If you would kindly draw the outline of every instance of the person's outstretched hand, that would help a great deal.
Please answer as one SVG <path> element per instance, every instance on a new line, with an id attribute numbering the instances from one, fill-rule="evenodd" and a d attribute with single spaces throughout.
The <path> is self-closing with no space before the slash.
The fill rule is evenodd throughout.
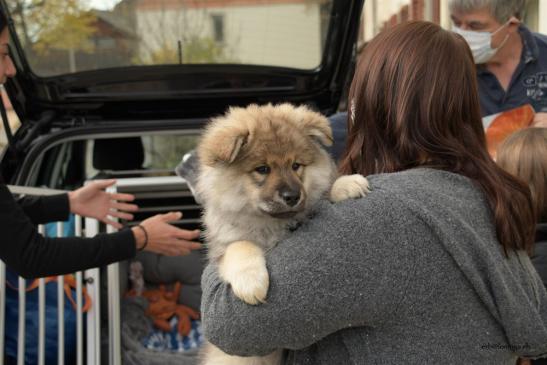
<path id="1" fill-rule="evenodd" d="M 141 249 L 145 244 L 145 240 L 148 239 L 144 250 L 156 253 L 170 256 L 187 255 L 193 250 L 199 249 L 203 246 L 200 243 L 192 241 L 199 238 L 200 234 L 199 230 L 192 231 L 178 228 L 168 223 L 178 220 L 182 217 L 182 213 L 178 212 L 171 212 L 164 214 L 158 214 L 143 221 L 139 224 L 141 227 L 135 226 L 131 228 L 135 237 L 137 249 Z M 141 226 L 146 232 L 146 237 Z"/>
<path id="2" fill-rule="evenodd" d="M 70 212 L 86 217 L 94 218 L 119 229 L 123 226 L 112 218 L 119 218 L 129 220 L 133 220 L 133 215 L 127 212 L 133 212 L 138 210 L 138 205 L 126 203 L 134 200 L 134 195 L 130 194 L 114 193 L 108 193 L 103 190 L 115 184 L 116 180 L 97 180 L 91 182 L 80 188 L 68 193 L 69 198 Z"/>
<path id="3" fill-rule="evenodd" d="M 545 112 L 540 112 L 535 114 L 534 119 L 532 123 L 532 126 L 535 127 L 547 128 L 547 113 Z"/>

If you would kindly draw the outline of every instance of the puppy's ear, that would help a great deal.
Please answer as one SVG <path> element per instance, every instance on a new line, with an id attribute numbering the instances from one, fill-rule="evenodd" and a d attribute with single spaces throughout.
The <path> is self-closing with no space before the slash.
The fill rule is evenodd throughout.
<path id="1" fill-rule="evenodd" d="M 328 119 L 321 114 L 310 110 L 304 107 L 305 111 L 301 111 L 302 115 L 302 120 L 301 124 L 304 129 L 306 134 L 311 137 L 319 141 L 322 145 L 327 147 L 333 145 L 333 137 L 332 130 L 329 123 Z M 302 106 L 297 109 L 303 108 Z"/>
<path id="2" fill-rule="evenodd" d="M 242 147 L 246 144 L 249 136 L 249 130 L 240 125 L 235 125 L 227 118 L 219 118 L 212 121 L 210 125 L 206 130 L 202 138 L 198 149 L 198 153 L 201 163 L 211 166 L 221 163 L 229 164 L 235 161 L 240 152 Z"/>

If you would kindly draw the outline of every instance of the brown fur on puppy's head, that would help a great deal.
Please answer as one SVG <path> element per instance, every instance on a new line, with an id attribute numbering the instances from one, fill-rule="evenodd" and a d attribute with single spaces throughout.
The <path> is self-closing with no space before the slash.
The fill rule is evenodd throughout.
<path id="1" fill-rule="evenodd" d="M 321 145 L 332 145 L 332 134 L 327 118 L 303 106 L 297 107 L 287 104 L 273 106 L 269 104 L 264 106 L 251 105 L 246 108 L 231 108 L 225 116 L 214 119 L 206 131 L 198 148 L 198 152 L 203 171 L 201 180 L 215 178 L 217 182 L 235 187 L 222 189 L 228 196 L 224 195 L 224 199 L 230 198 L 251 207 L 256 210 L 274 217 L 290 217 L 304 210 L 309 204 L 310 192 L 314 203 L 327 187 L 323 182 L 330 184 L 333 172 L 333 164 Z"/>

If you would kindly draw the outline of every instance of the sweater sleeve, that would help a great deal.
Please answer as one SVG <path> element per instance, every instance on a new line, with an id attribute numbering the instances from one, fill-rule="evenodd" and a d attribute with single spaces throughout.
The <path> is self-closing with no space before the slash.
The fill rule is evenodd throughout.
<path id="1" fill-rule="evenodd" d="M 57 194 L 59 195 L 45 196 L 25 196 L 17 199 L 18 204 L 19 204 L 28 218 L 35 224 L 40 224 L 58 221 L 64 221 L 68 219 L 69 211 L 69 202 L 67 194 Z"/>
<path id="2" fill-rule="evenodd" d="M 0 242 L 0 258 L 9 267 L 25 278 L 31 278 L 63 274 L 95 267 L 101 266 L 132 257 L 135 253 L 135 243 L 133 233 L 129 230 L 123 231 L 112 234 L 100 234 L 92 238 L 47 238 L 38 233 L 37 229 L 25 214 L 22 208 L 18 205 L 5 185 L 0 184 L 0 229 L 3 237 Z"/>
<path id="3" fill-rule="evenodd" d="M 235 297 L 229 286 L 220 279 L 214 264 L 209 264 L 202 277 L 202 308 L 204 331 L 209 341 L 227 353 L 241 356 L 264 355 L 280 348 L 299 349 L 306 347 L 341 329 L 360 326 L 376 326 L 385 321 L 392 319 L 404 297 L 405 291 L 413 272 L 415 251 L 410 241 L 413 227 L 420 224 L 411 215 L 405 214 L 401 204 L 396 201 L 383 197 L 381 193 L 374 191 L 364 199 L 348 201 L 334 205 L 327 202 L 322 204 L 316 216 L 281 242 L 267 254 L 267 264 L 270 277 L 270 286 L 266 303 L 256 306 L 247 305 Z M 398 227 L 396 232 L 390 227 Z"/>

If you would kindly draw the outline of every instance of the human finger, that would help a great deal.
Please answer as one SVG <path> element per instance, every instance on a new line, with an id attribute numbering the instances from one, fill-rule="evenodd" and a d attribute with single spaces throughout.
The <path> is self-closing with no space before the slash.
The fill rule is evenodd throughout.
<path id="1" fill-rule="evenodd" d="M 533 127 L 546 128 L 547 126 L 547 120 L 537 120 L 533 122 Z"/>
<path id="2" fill-rule="evenodd" d="M 125 211 L 130 212 L 134 212 L 139 210 L 139 209 L 138 205 L 134 204 L 121 203 L 117 202 L 113 202 L 111 205 L 111 207 L 117 210 Z"/>
<path id="3" fill-rule="evenodd" d="M 121 229 L 122 227 L 122 225 L 118 222 L 108 217 L 104 217 L 106 218 L 101 219 L 102 222 L 108 225 L 110 225 L 117 229 Z"/>
<path id="4" fill-rule="evenodd" d="M 112 193 L 111 192 L 110 197 L 112 200 L 121 201 L 134 201 L 135 197 L 133 194 L 121 193 Z"/>
<path id="5" fill-rule="evenodd" d="M 92 184 L 97 188 L 102 190 L 115 184 L 117 180 L 113 179 L 108 179 L 106 180 L 94 180 Z"/>
<path id="6" fill-rule="evenodd" d="M 189 230 L 176 228 L 176 232 L 175 236 L 180 239 L 191 241 L 192 240 L 199 238 L 201 231 L 199 230 Z"/>
<path id="7" fill-rule="evenodd" d="M 169 256 L 184 256 L 189 254 L 189 251 L 184 249 L 180 249 L 179 247 L 175 246 L 170 246 L 167 248 L 165 248 L 161 250 L 164 255 Z"/>
<path id="8" fill-rule="evenodd" d="M 182 213 L 180 212 L 169 212 L 167 213 L 159 215 L 164 222 L 172 222 L 180 219 L 181 217 L 182 219 Z"/>
<path id="9" fill-rule="evenodd" d="M 126 220 L 133 220 L 134 216 L 132 214 L 121 211 L 112 210 L 109 214 L 111 216 Z"/>
<path id="10" fill-rule="evenodd" d="M 179 243 L 183 244 L 184 248 L 189 250 L 193 250 L 200 249 L 204 246 L 202 244 L 197 242 L 184 240 L 179 240 Z"/>
<path id="11" fill-rule="evenodd" d="M 190 254 L 191 252 L 190 250 L 184 249 L 179 249 L 178 254 L 176 255 L 181 256 L 186 256 Z"/>

